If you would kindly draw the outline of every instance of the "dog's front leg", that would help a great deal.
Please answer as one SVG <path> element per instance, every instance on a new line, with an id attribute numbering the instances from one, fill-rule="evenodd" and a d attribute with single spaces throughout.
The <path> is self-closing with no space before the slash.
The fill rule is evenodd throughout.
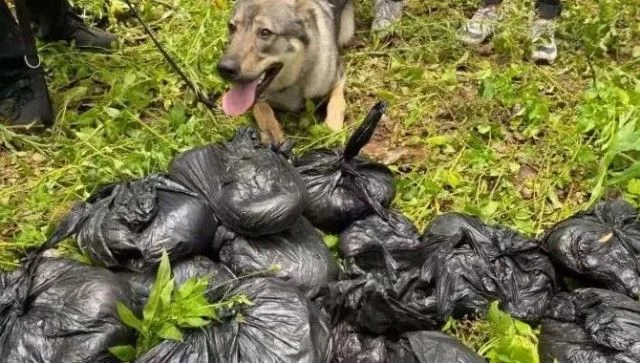
<path id="1" fill-rule="evenodd" d="M 278 146 L 284 142 L 284 134 L 280 124 L 276 118 L 273 110 L 267 102 L 263 101 L 257 101 L 253 108 L 253 113 L 257 124 L 261 131 L 262 142 L 266 144 L 276 143 Z"/>
<path id="2" fill-rule="evenodd" d="M 344 95 L 345 80 L 342 76 L 336 83 L 336 84 L 332 90 L 330 95 L 327 107 L 327 115 L 325 121 L 326 125 L 333 131 L 340 131 L 343 127 L 346 109 L 346 103 Z"/>

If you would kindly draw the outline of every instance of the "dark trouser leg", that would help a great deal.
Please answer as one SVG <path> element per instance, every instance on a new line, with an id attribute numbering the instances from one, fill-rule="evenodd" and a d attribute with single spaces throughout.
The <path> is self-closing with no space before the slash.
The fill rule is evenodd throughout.
<path id="1" fill-rule="evenodd" d="M 18 25 L 4 0 L 0 0 L 0 72 L 10 68 L 14 68 L 19 65 L 22 60 L 23 54 L 22 45 Z"/>
<path id="2" fill-rule="evenodd" d="M 561 13 L 562 9 L 562 5 L 561 0 L 536 0 L 536 7 L 539 17 L 545 19 L 553 19 L 559 17 Z"/>
<path id="3" fill-rule="evenodd" d="M 37 26 L 38 30 L 38 36 L 44 39 L 49 39 L 56 38 L 60 33 L 64 26 L 67 14 L 69 10 L 69 4 L 67 0 L 21 0 L 25 2 L 31 14 L 32 20 Z"/>

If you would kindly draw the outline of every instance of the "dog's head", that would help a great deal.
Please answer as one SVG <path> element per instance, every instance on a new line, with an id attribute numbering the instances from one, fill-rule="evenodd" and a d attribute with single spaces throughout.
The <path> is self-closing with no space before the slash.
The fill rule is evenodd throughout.
<path id="1" fill-rule="evenodd" d="M 303 61 L 304 50 L 308 42 L 304 18 L 299 15 L 306 0 L 237 0 L 228 24 L 229 32 L 229 41 L 224 53 L 218 64 L 218 70 L 221 76 L 232 84 L 231 88 L 223 97 L 223 109 L 227 115 L 238 116 L 250 109 L 261 94 L 268 89 L 281 89 L 291 85 L 297 80 Z"/>

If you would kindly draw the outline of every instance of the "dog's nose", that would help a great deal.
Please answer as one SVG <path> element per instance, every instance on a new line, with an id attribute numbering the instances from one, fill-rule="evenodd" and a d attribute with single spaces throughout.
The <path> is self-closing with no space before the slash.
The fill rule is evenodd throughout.
<path id="1" fill-rule="evenodd" d="M 224 58 L 220 60 L 217 67 L 219 73 L 221 77 L 227 80 L 233 80 L 239 75 L 240 71 L 240 66 L 239 62 L 234 59 L 230 58 Z"/>

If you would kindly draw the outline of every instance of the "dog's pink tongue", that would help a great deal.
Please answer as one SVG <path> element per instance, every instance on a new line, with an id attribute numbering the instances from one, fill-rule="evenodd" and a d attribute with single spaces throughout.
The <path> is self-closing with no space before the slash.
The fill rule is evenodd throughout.
<path id="1" fill-rule="evenodd" d="M 249 110 L 255 102 L 256 89 L 259 83 L 258 78 L 250 83 L 234 84 L 230 90 L 223 95 L 222 104 L 223 111 L 229 116 L 235 117 L 241 115 Z"/>

